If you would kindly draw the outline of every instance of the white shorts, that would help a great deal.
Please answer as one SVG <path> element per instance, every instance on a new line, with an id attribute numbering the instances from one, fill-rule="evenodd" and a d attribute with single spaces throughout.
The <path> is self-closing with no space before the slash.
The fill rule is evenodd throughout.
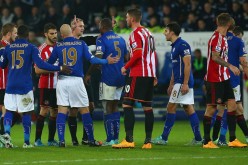
<path id="1" fill-rule="evenodd" d="M 189 92 L 187 94 L 183 95 L 182 94 L 180 90 L 181 90 L 181 85 L 183 84 L 175 84 L 172 91 L 169 101 L 171 103 L 176 103 L 186 105 L 190 105 L 194 104 L 194 93 L 193 88 L 189 88 Z"/>
<path id="2" fill-rule="evenodd" d="M 99 89 L 99 100 L 120 100 L 123 88 L 124 87 L 121 87 L 109 86 L 102 82 L 100 82 Z"/>
<path id="3" fill-rule="evenodd" d="M 74 108 L 88 107 L 89 106 L 89 102 L 88 97 L 84 84 L 83 79 L 82 77 L 64 76 L 59 76 L 57 84 L 56 92 L 57 100 L 57 104 L 63 106 L 68 106 Z"/>
<path id="4" fill-rule="evenodd" d="M 4 100 L 4 104 L 6 109 L 10 111 L 16 111 L 20 113 L 32 111 L 34 110 L 34 98 L 33 91 L 30 91 L 26 94 L 21 95 L 19 94 L 11 94 L 5 93 Z"/>
<path id="5" fill-rule="evenodd" d="M 239 85 L 234 88 L 233 89 L 234 94 L 235 98 L 235 101 L 241 101 L 241 96 L 240 85 Z"/>

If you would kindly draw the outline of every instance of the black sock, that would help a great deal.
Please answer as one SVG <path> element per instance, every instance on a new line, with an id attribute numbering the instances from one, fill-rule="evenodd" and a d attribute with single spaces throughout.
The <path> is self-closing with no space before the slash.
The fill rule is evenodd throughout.
<path id="1" fill-rule="evenodd" d="M 227 121 L 229 132 L 229 141 L 231 142 L 236 139 L 236 133 L 235 135 L 236 127 L 236 119 L 235 112 L 227 112 Z"/>
<path id="2" fill-rule="evenodd" d="M 0 129 L 0 135 L 3 135 L 5 133 L 4 128 L 4 124 L 3 120 L 4 122 L 4 117 L 1 117 L 0 121 L 1 127 L 0 126 L 1 131 Z"/>
<path id="3" fill-rule="evenodd" d="M 237 120 L 237 123 L 241 129 L 243 133 L 247 138 L 248 134 L 248 128 L 244 117 L 243 114 L 241 115 L 236 116 Z"/>
<path id="4" fill-rule="evenodd" d="M 126 141 L 129 142 L 133 142 L 133 132 L 135 120 L 135 117 L 134 112 L 132 107 L 126 107 L 122 108 L 124 109 L 124 121 L 126 136 Z"/>
<path id="5" fill-rule="evenodd" d="M 218 139 L 219 131 L 220 133 L 221 123 L 222 117 L 220 116 L 216 116 L 216 119 L 213 127 L 213 131 L 212 140 L 214 141 Z"/>
<path id="6" fill-rule="evenodd" d="M 151 142 L 152 132 L 153 131 L 154 117 L 153 111 L 152 109 L 150 110 L 143 111 L 145 112 L 145 128 L 146 136 L 145 143 Z"/>
<path id="7" fill-rule="evenodd" d="M 53 141 L 54 139 L 54 138 L 56 131 L 56 117 L 51 117 L 50 115 L 49 119 L 48 128 L 49 132 L 48 141 Z"/>
<path id="8" fill-rule="evenodd" d="M 211 141 L 210 135 L 211 123 L 212 117 L 204 116 L 203 122 L 204 130 L 204 144 L 206 144 L 210 141 Z"/>
<path id="9" fill-rule="evenodd" d="M 41 139 L 42 131 L 43 130 L 45 117 L 40 115 L 39 115 L 37 119 L 36 128 L 35 141 L 39 139 Z"/>
<path id="10" fill-rule="evenodd" d="M 68 119 L 68 123 L 71 136 L 72 141 L 77 140 L 77 135 L 76 137 L 77 129 L 77 119 L 78 118 L 69 116 Z"/>
<path id="11" fill-rule="evenodd" d="M 85 129 L 83 129 L 83 135 L 82 140 L 87 141 L 88 139 L 88 137 Z M 93 119 L 93 111 L 95 110 L 91 110 L 90 113 L 91 118 Z"/>

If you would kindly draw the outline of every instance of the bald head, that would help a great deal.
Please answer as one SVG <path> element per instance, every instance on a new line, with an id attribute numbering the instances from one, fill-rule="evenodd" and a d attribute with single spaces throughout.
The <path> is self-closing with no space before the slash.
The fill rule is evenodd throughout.
<path id="1" fill-rule="evenodd" d="M 72 36 L 72 30 L 69 24 L 63 24 L 60 28 L 60 32 L 62 37 L 65 38 L 71 36 Z"/>

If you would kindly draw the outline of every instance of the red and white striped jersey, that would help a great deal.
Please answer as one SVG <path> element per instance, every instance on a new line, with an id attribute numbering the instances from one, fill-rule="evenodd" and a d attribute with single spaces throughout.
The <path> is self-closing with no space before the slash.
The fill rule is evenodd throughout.
<path id="1" fill-rule="evenodd" d="M 134 57 L 133 56 L 133 52 L 138 49 L 142 50 L 142 57 L 137 60 L 135 64 L 130 67 L 130 77 L 138 76 L 139 77 L 156 77 L 156 56 L 155 47 L 154 38 L 149 30 L 144 27 L 139 27 L 132 31 L 132 33 L 130 35 L 129 40 L 130 54 L 130 58 Z"/>
<path id="2" fill-rule="evenodd" d="M 55 73 L 41 74 L 40 76 L 39 83 L 38 87 L 41 88 L 55 89 L 57 84 L 58 75 L 57 72 L 53 72 Z M 46 61 L 48 60 L 50 56 L 54 46 L 48 45 L 45 43 L 44 43 L 39 47 L 40 53 L 40 55 L 43 60 Z"/>
<path id="3" fill-rule="evenodd" d="M 221 58 L 227 62 L 228 60 L 228 45 L 226 37 L 220 34 L 219 32 L 215 31 L 208 42 L 208 48 L 207 67 L 207 72 L 204 79 L 209 82 L 221 82 L 229 79 L 230 78 L 230 74 L 229 73 L 228 68 L 221 65 L 212 60 L 212 52 L 216 52 L 219 53 Z"/>
<path id="4" fill-rule="evenodd" d="M 4 69 L 0 68 L 0 89 L 5 89 L 6 88 L 7 80 L 8 69 L 6 68 Z M 4 47 L 10 44 L 9 42 L 5 40 L 1 40 L 0 44 L 0 48 Z"/>

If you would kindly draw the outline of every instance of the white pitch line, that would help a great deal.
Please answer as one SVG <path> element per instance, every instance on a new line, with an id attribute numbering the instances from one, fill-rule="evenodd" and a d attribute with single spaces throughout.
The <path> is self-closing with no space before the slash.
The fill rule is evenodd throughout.
<path id="1" fill-rule="evenodd" d="M 242 158 L 248 158 L 248 155 L 242 155 L 238 156 L 205 156 L 207 157 L 201 156 L 195 156 L 189 157 L 191 156 L 183 157 L 162 157 L 144 158 L 118 158 L 94 159 L 86 159 L 68 160 L 50 160 L 46 161 L 42 160 L 38 161 L 33 161 L 27 162 L 29 161 L 21 162 L 4 162 L 3 164 L 7 165 L 20 164 L 38 164 L 55 163 L 61 163 L 86 162 L 90 162 L 107 161 L 139 161 L 156 160 L 176 160 L 193 159 L 225 159 Z"/>

